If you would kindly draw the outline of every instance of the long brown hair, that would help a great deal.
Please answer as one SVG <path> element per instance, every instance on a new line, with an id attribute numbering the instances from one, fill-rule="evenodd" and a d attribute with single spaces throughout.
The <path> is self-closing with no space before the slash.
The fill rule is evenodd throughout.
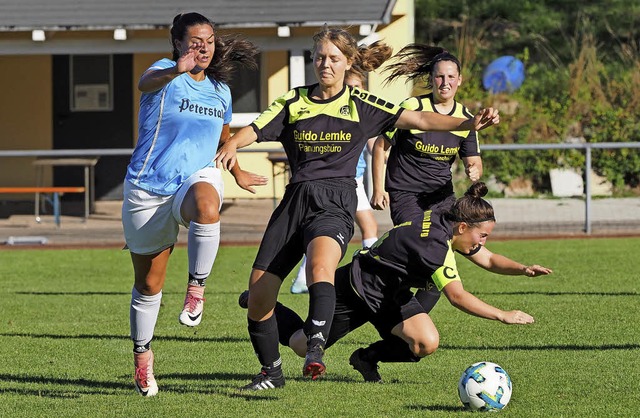
<path id="1" fill-rule="evenodd" d="M 458 59 L 452 54 L 442 47 L 431 46 L 413 43 L 406 46 L 399 51 L 394 57 L 397 61 L 385 68 L 385 72 L 392 73 L 386 78 L 385 83 L 389 83 L 405 75 L 410 81 L 421 80 L 425 81 L 427 89 L 432 89 L 432 73 L 436 64 L 441 61 L 452 61 L 457 67 L 459 75 L 461 72 L 461 65 Z"/>
<path id="2" fill-rule="evenodd" d="M 257 64 L 256 57 L 258 53 L 257 47 L 247 40 L 241 38 L 236 35 L 227 35 L 223 36 L 215 36 L 215 50 L 210 65 L 204 70 L 206 75 L 217 81 L 225 83 L 230 83 L 232 76 L 232 71 L 238 66 L 243 66 L 252 69 L 257 69 Z M 176 61 L 180 58 L 180 54 L 175 45 L 175 41 L 184 39 L 190 27 L 205 24 L 210 26 L 215 33 L 215 27 L 213 21 L 202 15 L 195 12 L 179 14 L 174 17 L 171 29 L 172 60 Z"/>
<path id="3" fill-rule="evenodd" d="M 471 185 L 462 198 L 457 199 L 452 208 L 447 215 L 448 220 L 456 222 L 464 222 L 473 227 L 482 222 L 487 221 L 496 221 L 494 210 L 491 204 L 483 198 L 488 192 L 488 188 L 484 182 L 478 182 Z"/>

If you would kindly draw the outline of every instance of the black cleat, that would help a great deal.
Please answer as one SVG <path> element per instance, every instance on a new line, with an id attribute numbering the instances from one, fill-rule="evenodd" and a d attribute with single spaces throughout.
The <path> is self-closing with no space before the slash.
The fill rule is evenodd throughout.
<path id="1" fill-rule="evenodd" d="M 248 302 L 249 294 L 249 290 L 246 290 L 240 294 L 238 301 L 239 306 L 244 309 L 248 309 Z"/>
<path id="2" fill-rule="evenodd" d="M 262 370 L 259 374 L 255 376 L 252 382 L 241 388 L 241 390 L 253 391 L 257 391 L 271 389 L 281 388 L 285 386 L 285 380 L 283 375 L 281 374 L 277 377 L 269 376 L 266 371 Z"/>
<path id="3" fill-rule="evenodd" d="M 324 354 L 324 350 L 322 346 L 318 344 L 308 349 L 307 352 L 303 369 L 303 376 L 311 376 L 312 380 L 315 380 L 319 377 L 325 374 L 326 367 L 322 360 Z"/>
<path id="4" fill-rule="evenodd" d="M 362 358 L 362 353 L 364 350 L 363 348 L 359 348 L 353 352 L 349 359 L 349 362 L 352 367 L 361 374 L 365 381 L 366 382 L 382 383 L 382 379 L 378 371 L 378 367 L 377 362 L 368 361 Z"/>

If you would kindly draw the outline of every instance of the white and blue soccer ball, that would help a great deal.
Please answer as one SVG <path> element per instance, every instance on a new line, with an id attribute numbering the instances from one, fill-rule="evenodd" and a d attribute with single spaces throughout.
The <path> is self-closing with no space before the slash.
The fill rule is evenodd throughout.
<path id="1" fill-rule="evenodd" d="M 510 377 L 506 371 L 500 366 L 491 362 L 478 362 L 468 367 L 464 372 L 459 380 L 458 389 L 460 399 L 466 408 L 475 411 L 500 411 L 507 405 L 510 400 L 512 393 L 512 382 Z"/>

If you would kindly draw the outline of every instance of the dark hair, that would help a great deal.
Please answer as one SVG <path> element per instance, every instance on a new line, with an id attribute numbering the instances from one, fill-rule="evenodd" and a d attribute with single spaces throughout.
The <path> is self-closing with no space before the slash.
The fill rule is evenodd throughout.
<path id="1" fill-rule="evenodd" d="M 209 67 L 204 70 L 206 75 L 211 77 L 215 80 L 220 82 L 227 83 L 231 81 L 232 72 L 235 67 L 239 65 L 252 69 L 257 69 L 256 57 L 258 53 L 258 49 L 251 42 L 234 35 L 227 35 L 225 36 L 215 36 L 215 50 Z M 187 33 L 189 28 L 195 25 L 209 25 L 215 33 L 215 27 L 213 21 L 202 15 L 195 12 L 179 14 L 174 17 L 171 29 L 172 60 L 176 61 L 180 58 L 180 54 L 175 45 L 175 40 L 183 40 Z"/>
<path id="2" fill-rule="evenodd" d="M 385 61 L 391 57 L 393 50 L 390 46 L 380 40 L 369 45 L 358 45 L 356 40 L 350 33 L 343 29 L 333 28 L 328 28 L 326 25 L 321 31 L 314 34 L 313 39 L 314 43 L 313 50 L 314 54 L 319 43 L 326 41 L 333 43 L 346 57 L 351 62 L 351 72 L 357 75 L 364 80 L 366 73 L 373 71 L 380 67 Z"/>
<path id="3" fill-rule="evenodd" d="M 471 226 L 475 226 L 480 223 L 486 221 L 496 221 L 494 211 L 492 205 L 482 197 L 487 194 L 488 189 L 485 183 L 478 182 L 471 185 L 462 198 L 457 199 L 452 208 L 447 215 L 448 220 L 456 222 L 464 222 Z"/>
<path id="4" fill-rule="evenodd" d="M 398 62 L 388 66 L 384 71 L 392 73 L 384 80 L 387 84 L 403 76 L 407 76 L 408 80 L 425 79 L 426 87 L 429 89 L 433 88 L 431 76 L 435 66 L 438 62 L 445 61 L 450 61 L 456 64 L 459 74 L 461 71 L 461 65 L 458 59 L 444 48 L 413 43 L 406 46 L 399 51 L 394 57 Z"/>

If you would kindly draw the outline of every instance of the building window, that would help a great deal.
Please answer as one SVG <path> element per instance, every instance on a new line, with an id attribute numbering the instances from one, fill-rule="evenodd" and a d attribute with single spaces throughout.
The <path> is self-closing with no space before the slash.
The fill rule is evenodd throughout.
<path id="1" fill-rule="evenodd" d="M 251 113 L 260 112 L 260 68 L 257 70 L 251 70 L 241 67 L 234 71 L 230 84 L 232 99 L 232 107 L 234 113 Z M 260 57 L 258 56 L 256 61 L 260 62 Z"/>
<path id="2" fill-rule="evenodd" d="M 70 110 L 74 112 L 89 111 L 113 111 L 113 61 L 111 55 L 70 55 Z"/>

